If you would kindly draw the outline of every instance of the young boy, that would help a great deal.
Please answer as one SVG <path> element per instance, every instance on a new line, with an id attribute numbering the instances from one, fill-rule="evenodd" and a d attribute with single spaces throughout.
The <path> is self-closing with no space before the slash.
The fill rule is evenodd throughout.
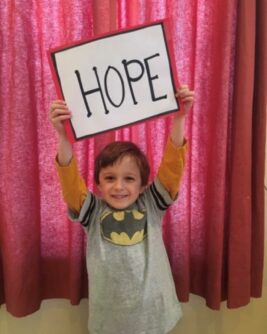
<path id="1" fill-rule="evenodd" d="M 68 206 L 70 219 L 79 221 L 85 228 L 87 235 L 87 267 L 89 278 L 89 334 L 166 334 L 173 328 L 182 314 L 176 294 L 170 267 L 161 234 L 161 221 L 166 209 L 173 203 L 177 196 L 185 161 L 186 145 L 184 139 L 184 121 L 186 113 L 191 109 L 194 99 L 194 93 L 184 84 L 178 90 L 177 95 L 183 105 L 185 113 L 175 115 L 171 131 L 157 176 L 148 187 L 149 165 L 145 156 L 136 145 L 130 142 L 115 142 L 108 145 L 96 156 L 94 178 L 101 194 L 101 198 L 90 192 L 79 174 L 71 145 L 67 138 L 62 122 L 72 117 L 63 100 L 52 102 L 50 119 L 59 136 L 59 145 L 57 159 L 57 168 L 65 202 Z"/>

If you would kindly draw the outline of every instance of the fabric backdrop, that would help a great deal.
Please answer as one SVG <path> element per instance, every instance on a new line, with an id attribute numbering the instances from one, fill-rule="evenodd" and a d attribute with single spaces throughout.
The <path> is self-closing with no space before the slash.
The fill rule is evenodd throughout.
<path id="1" fill-rule="evenodd" d="M 209 308 L 219 309 L 222 300 L 227 300 L 228 307 L 237 307 L 247 304 L 251 297 L 261 297 L 263 260 L 264 154 L 266 118 L 266 1 L 150 0 L 56 0 L 11 0 L 2 0 L 0 4 L 0 137 L 0 304 L 5 303 L 9 312 L 16 316 L 24 316 L 37 310 L 42 300 L 48 298 L 68 298 L 74 305 L 87 295 L 87 280 L 85 266 L 85 237 L 81 227 L 68 221 L 54 166 L 57 143 L 56 134 L 48 120 L 48 111 L 52 100 L 57 98 L 48 63 L 47 50 L 66 43 L 96 36 L 97 34 L 169 17 L 177 71 L 181 83 L 186 83 L 196 91 L 196 103 L 187 121 L 186 131 L 190 146 L 186 168 L 178 202 L 167 212 L 163 232 L 179 298 L 183 302 L 188 301 L 190 292 L 204 297 Z M 75 150 L 81 171 L 90 188 L 95 189 L 92 181 L 94 156 L 105 143 L 117 139 L 131 140 L 140 145 L 151 161 L 152 177 L 155 175 L 168 134 L 171 117 L 167 116 L 75 143 Z"/>

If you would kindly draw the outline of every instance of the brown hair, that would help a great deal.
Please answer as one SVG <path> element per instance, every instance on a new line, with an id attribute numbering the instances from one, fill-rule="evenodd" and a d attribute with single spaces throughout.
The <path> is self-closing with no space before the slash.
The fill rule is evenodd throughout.
<path id="1" fill-rule="evenodd" d="M 141 181 L 141 185 L 143 186 L 147 185 L 150 171 L 150 169 L 147 158 L 137 145 L 129 141 L 115 141 L 105 146 L 103 150 L 98 154 L 95 161 L 94 170 L 94 179 L 97 185 L 99 182 L 99 175 L 101 169 L 114 164 L 119 160 L 126 156 L 130 156 L 134 158 L 138 166 L 140 171 Z"/>

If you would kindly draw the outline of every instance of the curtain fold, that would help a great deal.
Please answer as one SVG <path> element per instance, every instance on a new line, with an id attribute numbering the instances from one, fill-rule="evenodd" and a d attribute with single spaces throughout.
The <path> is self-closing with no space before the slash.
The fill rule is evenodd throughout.
<path id="1" fill-rule="evenodd" d="M 264 235 L 264 168 L 266 121 L 266 104 L 267 84 L 266 61 L 266 28 L 267 8 L 266 1 L 252 1 L 248 2 L 238 1 L 235 68 L 234 89 L 232 120 L 230 163 L 229 221 L 228 268 L 228 307 L 237 307 L 247 304 L 252 296 L 257 297 L 261 296 Z M 242 280 L 238 279 L 243 276 Z"/>
<path id="2" fill-rule="evenodd" d="M 3 0 L 0 4 L 0 20 L 3 24 L 0 33 L 0 158 L 0 304 L 6 303 L 7 311 L 16 316 L 24 316 L 37 310 L 44 298 L 68 298 L 73 305 L 88 295 L 85 262 L 85 237 L 81 227 L 68 221 L 54 166 L 57 143 L 56 135 L 48 120 L 49 107 L 56 94 L 48 63 L 47 52 L 50 48 L 111 31 L 168 17 L 170 33 L 174 47 L 175 64 L 180 83 L 187 83 L 196 91 L 196 102 L 186 124 L 186 136 L 190 145 L 186 168 L 178 200 L 165 216 L 163 234 L 179 298 L 182 302 L 188 301 L 190 292 L 204 297 L 207 305 L 213 309 L 218 309 L 224 299 L 230 308 L 246 305 L 252 297 L 260 297 L 262 284 L 264 221 L 264 168 L 266 117 L 266 27 L 267 17 L 266 0 L 253 1 L 157 0 L 67 0 L 53 1 L 49 0 L 15 1 Z M 98 151 L 111 140 L 132 140 L 140 146 L 151 162 L 151 178 L 156 174 L 171 122 L 171 116 L 165 116 L 76 143 L 74 148 L 81 172 L 90 189 L 96 190 L 93 181 L 93 160 Z"/>
<path id="3" fill-rule="evenodd" d="M 258 1 L 256 8 L 256 22 L 255 59 L 257 60 L 255 64 L 254 91 L 253 100 L 253 106 L 252 129 L 253 127 L 252 142 L 253 162 L 258 168 L 252 168 L 252 215 L 255 223 L 253 224 L 254 228 L 252 232 L 252 256 L 255 260 L 252 265 L 251 272 L 251 286 L 252 296 L 256 297 L 260 297 L 262 293 L 262 286 L 263 276 L 262 272 L 264 257 L 264 224 L 262 223 L 264 220 L 264 193 L 265 157 L 266 134 L 267 90 L 267 5 L 266 1 Z"/>

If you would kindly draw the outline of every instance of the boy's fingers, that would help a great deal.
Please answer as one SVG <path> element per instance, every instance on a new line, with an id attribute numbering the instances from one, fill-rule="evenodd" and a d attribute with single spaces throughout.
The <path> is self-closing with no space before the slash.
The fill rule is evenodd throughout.
<path id="1" fill-rule="evenodd" d="M 57 123 L 59 120 L 60 122 L 70 118 L 70 116 L 68 115 L 60 115 L 62 116 L 58 116 L 57 118 L 52 118 L 52 122 L 55 123 Z"/>
<path id="2" fill-rule="evenodd" d="M 182 86 L 181 84 L 178 88 L 178 91 L 184 89 L 188 89 L 189 88 L 188 85 L 184 84 Z"/>
<path id="3" fill-rule="evenodd" d="M 66 109 L 67 107 L 66 103 L 65 102 L 65 101 L 60 100 L 57 100 L 53 101 L 50 108 L 50 112 L 51 112 L 56 109 Z"/>
<path id="4" fill-rule="evenodd" d="M 181 98 L 181 100 L 185 100 L 189 99 L 191 99 L 189 100 L 194 99 L 194 95 L 187 95 L 179 98 Z"/>
<path id="5" fill-rule="evenodd" d="M 52 112 L 56 110 L 66 110 L 68 109 L 66 105 L 56 104 L 52 104 L 50 110 L 50 112 Z"/>
<path id="6" fill-rule="evenodd" d="M 55 100 L 54 99 L 53 104 L 61 104 L 66 105 L 66 102 L 63 100 Z"/>
<path id="7" fill-rule="evenodd" d="M 66 110 L 62 109 L 55 109 L 51 111 L 51 115 L 55 116 L 55 117 L 59 115 L 66 115 L 70 116 L 71 114 L 71 113 L 67 108 Z"/>
<path id="8" fill-rule="evenodd" d="M 181 100 L 182 99 L 189 98 L 194 98 L 195 94 L 194 96 L 194 93 L 186 93 L 188 94 L 184 94 L 180 95 Z"/>
<path id="9" fill-rule="evenodd" d="M 62 117 L 64 117 L 64 121 L 66 119 L 70 119 L 72 116 L 71 112 L 68 110 L 59 109 L 55 109 L 50 112 L 50 118 L 52 122 L 57 122 L 62 120 Z"/>
<path id="10" fill-rule="evenodd" d="M 53 114 L 59 112 L 68 113 L 70 112 L 68 108 L 66 107 L 68 106 L 65 106 L 57 104 L 53 104 L 50 109 L 50 113 L 52 114 L 53 112 Z"/>
<path id="11" fill-rule="evenodd" d="M 190 97 L 194 97 L 195 93 L 194 95 L 194 91 L 185 90 L 181 90 L 183 91 L 180 91 L 176 93 L 176 97 L 178 97 L 183 98 L 188 96 Z"/>

